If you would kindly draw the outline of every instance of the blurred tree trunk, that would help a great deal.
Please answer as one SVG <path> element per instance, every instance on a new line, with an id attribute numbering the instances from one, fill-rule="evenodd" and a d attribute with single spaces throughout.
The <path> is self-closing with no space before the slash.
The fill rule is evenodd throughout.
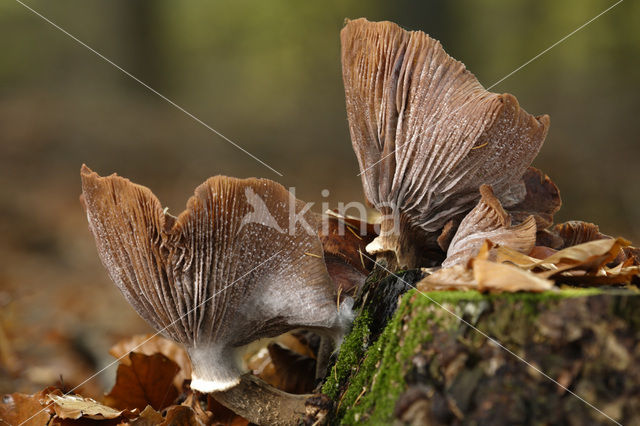
<path id="1" fill-rule="evenodd" d="M 126 47 L 126 54 L 127 71 L 154 88 L 162 87 L 166 83 L 163 71 L 163 57 L 166 47 L 162 45 L 161 38 L 162 32 L 160 16 L 162 8 L 160 2 L 149 0 L 118 0 L 116 7 L 118 18 L 123 20 L 119 23 L 123 33 L 119 35 L 125 41 L 121 44 Z"/>

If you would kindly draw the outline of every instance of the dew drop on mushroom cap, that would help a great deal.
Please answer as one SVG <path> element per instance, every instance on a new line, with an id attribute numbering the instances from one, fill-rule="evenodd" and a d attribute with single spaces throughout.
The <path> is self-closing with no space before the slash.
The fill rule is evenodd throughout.
<path id="1" fill-rule="evenodd" d="M 99 255 L 111 278 L 138 313 L 157 330 L 186 346 L 193 365 L 192 388 L 204 392 L 221 391 L 237 385 L 244 371 L 241 360 L 243 346 L 262 338 L 272 337 L 294 329 L 308 328 L 337 340 L 341 339 L 351 315 L 348 304 L 342 304 L 339 312 L 336 303 L 336 292 L 322 257 L 322 246 L 316 233 L 309 232 L 297 220 L 289 233 L 290 213 L 300 213 L 304 205 L 278 183 L 265 179 L 239 179 L 221 176 L 212 177 L 197 188 L 187 204 L 187 209 L 177 217 L 165 213 L 159 201 L 148 188 L 133 183 L 116 175 L 101 177 L 84 165 L 81 172 L 83 197 L 90 229 L 95 238 Z M 314 214 L 303 214 L 311 229 L 319 229 Z"/>
<path id="2" fill-rule="evenodd" d="M 358 160 L 366 199 L 382 213 L 381 235 L 368 246 L 369 253 L 392 253 L 399 267 L 428 266 L 443 260 L 430 258 L 430 251 L 442 252 L 436 241 L 446 223 L 452 220 L 457 223 L 475 206 L 480 197 L 479 185 L 490 185 L 503 206 L 507 208 L 523 200 L 525 192 L 522 176 L 540 149 L 549 127 L 549 117 L 545 115 L 536 117 L 521 109 L 515 97 L 509 94 L 489 93 L 464 66 L 446 53 L 439 42 L 418 31 L 406 31 L 391 22 L 369 22 L 365 18 L 347 22 L 341 33 L 343 78 L 352 144 Z"/>

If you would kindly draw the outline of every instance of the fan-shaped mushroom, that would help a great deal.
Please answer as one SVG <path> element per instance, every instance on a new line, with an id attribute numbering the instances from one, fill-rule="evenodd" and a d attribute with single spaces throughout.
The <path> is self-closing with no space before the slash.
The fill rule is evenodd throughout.
<path id="1" fill-rule="evenodd" d="M 138 313 L 155 328 L 186 347 L 193 365 L 191 388 L 205 392 L 224 391 L 239 384 L 243 373 L 241 359 L 243 346 L 262 338 L 272 337 L 297 328 L 308 328 L 340 341 L 350 319 L 350 306 L 342 303 L 339 313 L 336 302 L 336 293 L 324 263 L 322 246 L 316 231 L 320 227 L 314 214 L 304 212 L 304 204 L 277 183 L 264 179 L 239 179 L 221 176 L 211 178 L 197 188 L 187 204 L 187 209 L 176 218 L 164 212 L 159 201 L 150 190 L 115 175 L 101 177 L 84 165 L 81 172 L 83 196 L 90 228 L 95 238 L 99 255 L 111 278 Z M 310 226 L 301 226 L 304 219 Z"/>
<path id="2" fill-rule="evenodd" d="M 440 251 L 436 241 L 444 225 L 451 220 L 458 221 L 477 203 L 479 196 L 477 188 L 482 184 L 490 185 L 505 208 L 518 203 L 524 196 L 523 174 L 541 147 L 549 125 L 549 116 L 534 117 L 523 110 L 512 95 L 491 93 L 485 90 L 464 65 L 447 55 L 440 43 L 421 32 L 409 32 L 390 22 L 370 22 L 364 19 L 347 22 L 341 33 L 343 78 L 352 143 L 359 162 L 365 195 L 368 201 L 383 214 L 380 236 L 367 247 L 371 253 L 391 253 L 401 267 L 425 266 L 435 259 L 429 259 L 429 250 Z"/>
<path id="3" fill-rule="evenodd" d="M 464 263 L 475 256 L 482 245 L 488 240 L 495 244 L 508 247 L 522 253 L 528 254 L 534 246 L 536 241 L 536 219 L 531 215 L 523 222 L 515 226 L 511 226 L 511 217 L 503 208 L 489 185 L 481 185 L 480 190 L 481 198 L 476 207 L 469 212 L 462 221 L 448 248 L 447 257 L 442 264 L 443 268 L 450 267 L 456 264 Z"/>

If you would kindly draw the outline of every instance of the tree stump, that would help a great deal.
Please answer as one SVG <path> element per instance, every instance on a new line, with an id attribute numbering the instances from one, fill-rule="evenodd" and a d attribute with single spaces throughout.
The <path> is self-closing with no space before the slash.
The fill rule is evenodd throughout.
<path id="1" fill-rule="evenodd" d="M 398 295 L 421 277 L 418 271 L 410 271 L 381 279 L 373 273 L 366 285 L 352 332 L 345 339 L 337 360 L 330 368 L 323 392 L 336 402 L 329 417 L 329 423 L 354 424 L 363 422 L 373 424 L 471 424 L 486 425 L 521 424 L 640 424 L 640 348 L 640 295 L 630 290 L 602 289 L 563 289 L 556 292 L 484 295 L 477 292 L 433 292 L 421 294 L 414 289 Z M 398 306 L 394 313 L 379 305 Z"/>

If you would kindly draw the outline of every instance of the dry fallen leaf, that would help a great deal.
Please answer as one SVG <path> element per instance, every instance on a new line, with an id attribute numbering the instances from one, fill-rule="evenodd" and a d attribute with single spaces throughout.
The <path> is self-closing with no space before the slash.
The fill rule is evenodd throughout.
<path id="1" fill-rule="evenodd" d="M 626 256 L 622 249 L 627 247 L 628 241 L 620 239 L 602 239 L 592 241 L 558 251 L 542 248 L 529 254 L 536 256 L 527 256 L 505 247 L 497 247 L 491 250 L 492 259 L 500 263 L 510 263 L 527 270 L 538 271 L 537 275 L 542 278 L 551 278 L 558 282 L 569 284 L 594 285 L 612 285 L 629 283 L 635 278 L 640 277 L 640 268 L 636 265 L 635 258 Z M 612 267 L 608 267 L 607 264 L 619 258 L 627 259 Z M 544 257 L 545 252 L 550 254 Z"/>
<path id="2" fill-rule="evenodd" d="M 524 291 L 539 292 L 552 289 L 554 285 L 552 281 L 542 278 L 531 272 L 511 265 L 493 262 L 476 258 L 473 263 L 473 275 L 479 291 L 495 291 L 499 292 L 504 291 L 509 292 Z"/>
<path id="3" fill-rule="evenodd" d="M 135 335 L 120 341 L 110 349 L 109 353 L 116 358 L 121 359 L 120 363 L 127 365 L 131 365 L 130 359 L 126 355 L 130 352 L 134 352 L 149 355 L 160 353 L 164 355 L 179 366 L 180 370 L 174 379 L 174 383 L 177 388 L 181 390 L 184 380 L 191 378 L 191 363 L 185 348 L 173 341 L 157 335 L 149 334 L 143 334 L 141 335 Z"/>
<path id="4" fill-rule="evenodd" d="M 323 246 L 326 265 L 329 273 L 336 286 L 342 295 L 352 295 L 364 282 L 373 265 L 373 260 L 360 254 L 366 252 L 365 248 L 377 235 L 374 229 L 374 225 L 365 221 L 341 215 L 334 211 L 329 210 L 323 215 L 322 227 L 319 231 L 319 236 Z"/>
<path id="5" fill-rule="evenodd" d="M 159 424 L 165 420 L 160 413 L 155 410 L 151 406 L 147 406 L 140 414 L 138 417 L 130 422 L 131 426 L 154 426 Z"/>
<path id="6" fill-rule="evenodd" d="M 420 291 L 451 290 L 456 290 L 473 289 L 477 287 L 474 279 L 472 270 L 461 264 L 457 264 L 451 267 L 440 269 L 429 275 L 424 278 L 416 284 L 416 288 Z"/>
<path id="7" fill-rule="evenodd" d="M 177 364 L 162 354 L 156 354 L 149 356 L 132 352 L 129 356 L 132 365 L 120 364 L 117 373 L 116 383 L 110 393 L 105 396 L 105 404 L 120 409 L 135 409 L 144 410 L 148 404 L 156 410 L 161 410 L 167 407 L 178 397 L 179 393 L 173 383 L 175 376 L 179 370 Z"/>
<path id="8" fill-rule="evenodd" d="M 529 216 L 517 225 L 512 226 L 512 218 L 505 210 L 489 185 L 481 185 L 479 189 L 481 198 L 477 205 L 464 217 L 451 241 L 447 251 L 447 257 L 442 263 L 442 267 L 446 268 L 458 264 L 465 264 L 477 255 L 480 249 L 484 244 L 489 239 L 492 243 L 510 247 L 523 253 L 527 253 L 534 247 L 536 240 L 536 221 L 533 216 Z"/>
<path id="9" fill-rule="evenodd" d="M 197 419 L 194 410 L 189 407 L 181 405 L 175 405 L 170 407 L 167 411 L 166 417 L 164 421 L 158 426 L 202 426 L 200 422 Z"/>
<path id="10" fill-rule="evenodd" d="M 541 267 L 545 269 L 556 269 L 560 270 L 569 269 L 577 269 L 595 271 L 616 258 L 620 252 L 622 248 L 630 245 L 629 241 L 622 238 L 606 239 L 596 240 L 566 248 L 557 252 L 542 261 L 538 261 L 533 267 Z"/>
<path id="11" fill-rule="evenodd" d="M 4 395 L 0 401 L 0 424 L 17 425 L 33 426 L 46 424 L 50 419 L 52 414 L 48 408 L 46 408 L 50 401 L 48 400 L 47 395 L 56 390 L 55 388 L 47 388 L 41 391 L 32 395 L 17 393 Z"/>
<path id="12" fill-rule="evenodd" d="M 77 395 L 61 395 L 49 394 L 48 397 L 53 403 L 52 407 L 57 417 L 61 419 L 78 419 L 82 417 L 95 420 L 115 419 L 124 416 L 129 418 L 137 416 L 137 413 L 127 410 L 117 410 L 99 403 L 91 398 L 87 398 Z"/>

